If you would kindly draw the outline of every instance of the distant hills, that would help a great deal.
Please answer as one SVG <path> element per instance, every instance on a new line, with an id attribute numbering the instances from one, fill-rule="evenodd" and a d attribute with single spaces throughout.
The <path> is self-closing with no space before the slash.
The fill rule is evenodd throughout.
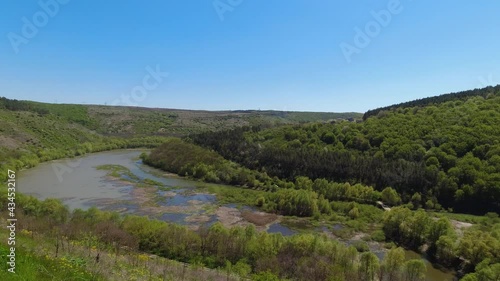
<path id="1" fill-rule="evenodd" d="M 133 143 L 153 144 L 160 141 L 157 139 L 144 142 L 144 137 L 184 136 L 188 134 L 229 129 L 244 126 L 273 126 L 283 124 L 295 124 L 314 121 L 328 121 L 339 119 L 362 118 L 362 113 L 326 113 L 304 112 L 260 111 L 255 110 L 237 111 L 207 111 L 111 106 L 64 104 L 54 104 L 29 101 L 22 101 L 0 97 L 0 154 L 4 159 L 16 151 L 16 159 L 22 154 L 29 151 L 43 155 L 48 150 L 74 150 L 77 155 L 83 143 L 96 144 L 102 149 L 113 148 L 117 142 L 121 146 L 118 140 L 111 144 L 109 138 L 143 138 Z"/>

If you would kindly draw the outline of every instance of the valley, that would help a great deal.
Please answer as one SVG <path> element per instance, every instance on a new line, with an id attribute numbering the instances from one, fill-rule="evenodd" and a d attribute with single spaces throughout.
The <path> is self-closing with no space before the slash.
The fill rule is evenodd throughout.
<path id="1" fill-rule="evenodd" d="M 497 271 L 500 248 L 500 219 L 498 215 L 498 142 L 500 132 L 495 124 L 500 122 L 499 86 L 421 100 L 367 112 L 362 120 L 361 114 L 340 114 L 257 111 L 211 112 L 73 105 L 58 105 L 2 99 L 0 109 L 2 128 L 0 132 L 0 173 L 6 181 L 8 169 L 18 172 L 20 238 L 47 245 L 52 260 L 41 257 L 31 249 L 21 250 L 38 264 L 63 262 L 59 254 L 62 245 L 78 244 L 90 253 L 85 257 L 65 251 L 65 258 L 82 259 L 82 264 L 77 266 L 96 280 L 114 278 L 86 266 L 99 257 L 123 257 L 125 266 L 133 270 L 137 263 L 124 261 L 139 255 L 151 255 L 186 264 L 187 270 L 195 276 L 195 266 L 223 272 L 239 280 L 326 280 L 333 276 L 342 276 L 343 280 L 403 280 L 412 274 L 418 280 L 467 280 Z M 160 281 L 168 279 L 147 262 L 143 268 Z M 4 191 L 0 197 L 1 206 L 7 206 L 8 200 Z M 129 249 L 127 253 L 119 253 L 121 248 Z"/>

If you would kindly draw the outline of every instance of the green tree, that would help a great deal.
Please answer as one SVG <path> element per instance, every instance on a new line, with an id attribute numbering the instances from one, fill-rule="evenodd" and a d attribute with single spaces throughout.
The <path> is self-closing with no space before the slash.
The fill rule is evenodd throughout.
<path id="1" fill-rule="evenodd" d="M 412 203 L 415 209 L 417 209 L 421 207 L 422 199 L 421 194 L 417 192 L 415 193 L 414 193 L 411 199 L 411 203 Z"/>
<path id="2" fill-rule="evenodd" d="M 454 231 L 450 221 L 448 218 L 443 217 L 436 221 L 431 222 L 428 234 L 427 239 L 429 243 L 430 249 L 431 254 L 433 254 L 436 250 L 438 240 L 443 236 L 450 236 L 454 234 Z M 444 242 L 446 241 L 442 241 L 442 246 Z"/>
<path id="3" fill-rule="evenodd" d="M 435 256 L 440 262 L 441 263 L 445 265 L 451 265 L 456 258 L 456 238 L 453 236 L 443 235 L 445 236 L 441 236 L 435 244 Z"/>
<path id="4" fill-rule="evenodd" d="M 252 281 L 280 281 L 279 277 L 272 273 L 268 271 L 264 272 L 261 272 L 252 276 Z"/>
<path id="5" fill-rule="evenodd" d="M 372 281 L 376 280 L 380 269 L 379 259 L 378 258 L 374 253 L 368 252 L 367 253 L 363 253 L 360 258 L 360 262 L 359 273 L 362 280 L 371 281 Z"/>
<path id="6" fill-rule="evenodd" d="M 404 264 L 405 280 L 410 281 L 424 281 L 426 276 L 427 269 L 425 264 L 423 260 L 419 259 L 416 259 L 408 261 Z"/>
<path id="7" fill-rule="evenodd" d="M 382 201 L 387 204 L 393 206 L 397 205 L 401 203 L 401 199 L 398 193 L 393 188 L 389 187 L 387 187 L 382 191 L 381 196 Z"/>
<path id="8" fill-rule="evenodd" d="M 383 268 L 384 274 L 388 281 L 395 281 L 400 279 L 401 277 L 403 266 L 405 262 L 405 254 L 403 248 L 394 248 L 389 251 L 386 255 L 383 261 Z"/>

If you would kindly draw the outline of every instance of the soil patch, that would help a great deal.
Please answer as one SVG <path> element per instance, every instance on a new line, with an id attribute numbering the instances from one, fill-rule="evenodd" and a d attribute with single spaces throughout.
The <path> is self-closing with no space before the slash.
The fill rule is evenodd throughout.
<path id="1" fill-rule="evenodd" d="M 256 225 L 257 226 L 265 226 L 274 222 L 278 220 L 278 216 L 274 214 L 259 212 L 243 211 L 241 214 L 242 218 L 243 218 L 247 221 Z"/>

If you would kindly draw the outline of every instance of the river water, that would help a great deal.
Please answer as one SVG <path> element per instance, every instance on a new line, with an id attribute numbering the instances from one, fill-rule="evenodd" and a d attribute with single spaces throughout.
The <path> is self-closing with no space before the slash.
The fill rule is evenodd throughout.
<path id="1" fill-rule="evenodd" d="M 70 209 L 87 209 L 93 206 L 103 209 L 119 210 L 123 213 L 147 214 L 140 211 L 140 206 L 134 202 L 132 194 L 134 186 L 125 181 L 109 180 L 108 171 L 95 169 L 102 165 L 119 165 L 127 168 L 134 175 L 141 180 L 146 179 L 151 179 L 174 189 L 177 193 L 161 202 L 165 208 L 180 207 L 185 207 L 194 202 L 198 204 L 216 204 L 215 196 L 208 194 L 192 193 L 201 184 L 193 181 L 170 177 L 161 176 L 159 171 L 150 167 L 143 165 L 139 157 L 141 150 L 120 150 L 116 151 L 96 153 L 73 159 L 59 160 L 47 163 L 43 163 L 32 169 L 21 171 L 18 178 L 18 190 L 23 193 L 32 195 L 40 199 L 53 198 L 61 199 Z M 171 222 L 189 225 L 190 218 L 196 215 L 206 217 L 205 222 L 209 225 L 217 221 L 217 215 L 205 215 L 203 208 L 196 207 L 194 212 L 187 213 L 179 212 L 169 212 L 163 213 L 156 218 Z M 426 281 L 454 281 L 454 275 L 440 270 L 424 259 L 428 269 Z M 274 223 L 266 229 L 271 233 L 281 233 L 286 236 L 294 234 L 298 232 L 278 223 Z M 407 259 L 422 258 L 419 254 L 411 251 L 406 251 Z M 119 203 L 109 205 L 111 201 Z M 157 192 L 162 196 L 162 191 Z M 234 206 L 228 205 L 231 209 Z"/>

